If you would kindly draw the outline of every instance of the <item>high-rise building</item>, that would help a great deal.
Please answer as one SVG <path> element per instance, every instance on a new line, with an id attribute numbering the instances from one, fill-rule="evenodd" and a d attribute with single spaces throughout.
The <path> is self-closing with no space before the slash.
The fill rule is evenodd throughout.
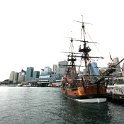
<path id="1" fill-rule="evenodd" d="M 27 67 L 27 69 L 25 79 L 27 81 L 31 81 L 33 79 L 33 75 L 34 67 Z"/>
<path id="2" fill-rule="evenodd" d="M 18 81 L 18 72 L 12 71 L 10 74 L 9 80 L 12 81 L 14 82 L 12 83 L 17 83 Z"/>
<path id="3" fill-rule="evenodd" d="M 18 77 L 19 73 L 17 72 L 15 72 L 14 77 L 13 83 L 17 83 L 18 81 Z"/>
<path id="4" fill-rule="evenodd" d="M 34 80 L 38 79 L 40 75 L 40 71 L 34 71 L 33 74 L 33 80 Z"/>
<path id="5" fill-rule="evenodd" d="M 24 82 L 25 81 L 25 77 L 26 73 L 22 68 L 21 72 L 19 72 L 18 78 L 18 82 Z"/>
<path id="6" fill-rule="evenodd" d="M 46 68 L 42 69 L 41 75 L 50 75 L 52 73 L 52 69 L 49 67 L 44 67 Z"/>
<path id="7" fill-rule="evenodd" d="M 59 74 L 63 76 L 65 75 L 67 70 L 67 66 L 65 66 L 69 63 L 66 61 L 61 61 L 57 63 L 59 64 L 58 65 L 57 74 Z"/>
<path id="8" fill-rule="evenodd" d="M 11 71 L 9 79 L 11 81 L 15 80 L 14 79 L 14 77 L 15 71 Z"/>
<path id="9" fill-rule="evenodd" d="M 43 70 L 42 68 L 41 75 L 39 77 L 40 80 L 49 80 L 51 76 L 52 72 L 52 69 L 51 68 L 47 66 L 47 68 L 46 66 Z"/>
<path id="10" fill-rule="evenodd" d="M 57 72 L 57 65 L 55 63 L 53 66 L 53 73 L 56 74 Z"/>

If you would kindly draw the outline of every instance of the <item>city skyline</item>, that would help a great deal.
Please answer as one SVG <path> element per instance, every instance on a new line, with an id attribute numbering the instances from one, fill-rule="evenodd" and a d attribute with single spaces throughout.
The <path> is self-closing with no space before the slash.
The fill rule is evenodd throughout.
<path id="1" fill-rule="evenodd" d="M 53 64 L 52 68 L 48 66 L 47 66 L 43 68 L 39 70 L 41 71 L 37 71 L 34 67 L 26 67 L 26 70 L 22 69 L 20 69 L 22 70 L 17 72 L 15 71 L 14 70 L 10 72 L 9 78 L 6 79 L 9 79 L 10 81 L 14 81 L 18 80 L 16 81 L 22 80 L 23 77 L 23 81 L 26 81 L 35 80 L 36 76 L 38 78 L 40 78 L 40 76 L 44 76 L 52 74 L 60 74 L 64 76 L 66 73 L 67 67 L 65 66 L 60 66 L 63 65 L 67 65 L 68 63 L 68 61 L 59 61 L 58 64 Z M 114 63 L 118 63 L 120 61 L 118 57 L 114 58 L 113 58 L 111 62 L 109 62 L 107 66 L 102 68 L 100 68 L 100 71 L 103 73 L 106 69 L 108 67 Z M 120 66 L 120 64 L 117 66 L 116 71 L 119 72 L 124 71 L 124 63 L 122 64 Z M 84 70 L 80 69 L 80 72 L 78 72 L 79 70 L 78 68 L 76 69 L 78 73 L 80 73 Z M 25 80 L 24 77 L 21 76 L 25 76 Z M 64 67 L 64 71 L 63 69 Z M 15 75 L 17 76 L 14 76 Z"/>
<path id="2" fill-rule="evenodd" d="M 58 62 L 58 65 L 53 64 L 53 66 L 51 69 L 49 66 L 45 67 L 39 71 L 35 70 L 35 68 L 33 67 L 27 67 L 26 70 L 22 69 L 20 69 L 22 70 L 17 72 L 15 71 L 11 71 L 10 74 L 9 78 L 6 79 L 2 82 L 6 82 L 7 80 L 7 83 L 19 83 L 31 81 L 42 80 L 42 79 L 46 80 L 44 79 L 49 80 L 54 80 L 52 79 L 56 80 L 56 79 L 58 80 L 59 79 L 66 74 L 66 71 L 67 67 L 65 66 L 60 66 L 60 64 L 63 65 L 66 63 L 67 65 L 67 61 L 62 61 Z"/>
<path id="3" fill-rule="evenodd" d="M 32 66 L 36 68 L 36 70 L 46 66 L 51 66 L 59 61 L 67 59 L 65 54 L 61 53 L 63 51 L 68 51 L 69 49 L 70 39 L 66 37 L 72 37 L 80 39 L 81 35 L 81 24 L 74 21 L 75 20 L 81 21 L 82 17 L 80 16 L 83 15 L 85 22 L 92 23 L 87 25 L 86 26 L 86 30 L 92 38 L 91 38 L 94 42 L 98 42 L 98 44 L 92 45 L 91 49 L 93 50 L 92 54 L 105 57 L 105 59 L 100 61 L 100 65 L 107 66 L 107 63 L 110 61 L 109 52 L 113 58 L 118 57 L 120 61 L 123 57 L 123 47 L 122 43 L 124 39 L 123 34 L 124 23 L 123 6 L 123 0 L 117 1 L 119 0 L 101 0 L 103 1 L 95 0 L 94 1 L 88 0 L 83 0 L 75 1 L 77 0 L 59 1 L 55 0 L 49 1 L 51 0 L 41 1 L 40 0 L 34 1 L 24 0 L 20 1 L 12 0 L 7 0 L 5 1 L 0 1 L 0 28 L 0 57 L 1 61 L 0 68 L 0 81 L 1 81 L 9 77 L 10 72 L 13 70 L 18 71 L 29 66 Z M 74 43 L 76 50 L 80 43 Z"/>

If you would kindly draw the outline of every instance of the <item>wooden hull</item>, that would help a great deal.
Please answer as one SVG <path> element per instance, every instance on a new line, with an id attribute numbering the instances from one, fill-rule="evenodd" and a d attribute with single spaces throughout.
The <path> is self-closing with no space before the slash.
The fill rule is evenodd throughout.
<path id="1" fill-rule="evenodd" d="M 76 99 L 84 99 L 99 98 L 106 98 L 106 94 L 107 96 L 106 91 L 106 87 L 104 86 L 99 86 L 99 90 L 97 87 L 98 86 L 93 86 L 85 87 L 85 89 L 82 85 L 81 87 L 71 88 L 61 88 L 62 93 L 71 98 Z"/>

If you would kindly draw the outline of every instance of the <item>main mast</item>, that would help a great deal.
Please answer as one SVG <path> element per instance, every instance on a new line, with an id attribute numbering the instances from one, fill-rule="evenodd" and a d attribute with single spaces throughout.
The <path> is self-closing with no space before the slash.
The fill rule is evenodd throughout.
<path id="1" fill-rule="evenodd" d="M 89 66 L 88 65 L 89 57 L 89 52 L 92 50 L 88 47 L 90 46 L 87 46 L 88 40 L 87 42 L 85 38 L 86 38 L 85 24 L 85 22 L 83 20 L 83 14 L 82 17 L 82 22 L 78 21 L 76 21 L 82 24 L 81 29 L 81 40 L 75 40 L 78 41 L 83 42 L 83 47 L 82 49 L 80 44 L 79 48 L 79 52 L 83 53 L 82 54 L 81 59 L 84 59 L 85 63 L 85 67 Z M 83 38 L 82 40 L 82 35 L 83 33 Z M 82 31 L 83 31 L 84 32 L 82 32 Z"/>
<path id="2" fill-rule="evenodd" d="M 95 57 L 89 56 L 89 54 L 91 50 L 89 46 L 87 46 L 87 43 L 97 43 L 95 42 L 90 42 L 86 40 L 86 34 L 85 27 L 85 23 L 87 24 L 91 24 L 89 23 L 84 22 L 83 19 L 83 15 L 82 17 L 82 21 L 81 22 L 79 21 L 75 21 L 78 22 L 82 24 L 81 29 L 81 40 L 75 40 L 78 41 L 83 42 L 83 48 L 81 47 L 82 43 L 79 47 L 79 52 L 82 53 L 82 56 L 75 56 L 77 57 L 81 57 L 81 59 L 83 59 L 85 63 L 85 67 L 88 67 L 88 63 L 91 58 L 104 58 L 102 57 Z M 82 39 L 82 35 L 83 33 L 83 37 Z"/>

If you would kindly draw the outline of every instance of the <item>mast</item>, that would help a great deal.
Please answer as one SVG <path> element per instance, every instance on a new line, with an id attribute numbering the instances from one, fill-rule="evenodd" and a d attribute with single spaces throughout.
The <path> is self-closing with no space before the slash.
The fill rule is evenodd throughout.
<path id="1" fill-rule="evenodd" d="M 84 59 L 85 63 L 85 66 L 86 68 L 89 60 L 89 52 L 92 50 L 88 47 L 90 46 L 87 46 L 88 41 L 85 40 L 86 36 L 85 26 L 85 22 L 83 20 L 83 15 L 81 15 L 82 17 L 82 21 L 81 22 L 79 21 L 75 21 L 81 23 L 82 24 L 81 29 L 81 40 L 75 40 L 78 41 L 83 42 L 83 47 L 82 49 L 80 44 L 79 48 L 79 52 L 83 53 L 82 54 L 81 59 Z M 82 35 L 83 33 L 83 38 L 82 40 Z M 82 32 L 82 31 L 83 31 L 84 32 Z"/>
<path id="2" fill-rule="evenodd" d="M 93 80 L 95 80 L 93 79 L 98 80 L 98 77 L 96 77 L 93 75 L 91 75 L 91 66 L 89 62 L 90 59 L 93 58 L 104 58 L 102 57 L 95 57 L 89 56 L 89 54 L 91 50 L 89 46 L 87 46 L 87 43 L 97 43 L 95 42 L 90 42 L 86 40 L 86 35 L 85 26 L 85 22 L 83 20 L 83 15 L 82 18 L 82 22 L 78 21 L 76 21 L 82 24 L 81 29 L 81 34 L 84 34 L 83 35 L 83 38 L 82 37 L 82 35 L 81 35 L 82 40 L 81 38 L 81 40 L 77 40 L 75 41 L 79 41 L 83 43 L 83 47 L 82 49 L 80 44 L 79 48 L 79 52 L 83 55 L 82 56 L 78 56 L 76 57 L 81 57 L 81 61 L 83 59 L 85 63 L 85 67 L 86 71 L 85 69 L 86 73 L 84 75 L 85 81 L 86 79 L 88 83 L 89 79 L 91 81 L 93 81 L 92 83 L 94 83 L 94 81 Z M 98 83 L 96 83 L 97 91 L 97 95 L 99 95 L 99 90 L 100 84 Z"/>
<path id="3" fill-rule="evenodd" d="M 79 52 L 82 53 L 82 56 L 75 56 L 77 57 L 81 57 L 81 59 L 83 59 L 85 63 L 85 67 L 88 67 L 88 61 L 92 58 L 102 58 L 103 60 L 103 57 L 95 57 L 89 56 L 89 54 L 91 51 L 90 47 L 86 45 L 88 44 L 86 43 L 98 43 L 96 42 L 90 42 L 86 40 L 86 33 L 85 28 L 85 24 L 89 24 L 91 23 L 87 23 L 83 21 L 83 14 L 82 17 L 82 21 L 81 22 L 79 21 L 75 21 L 81 23 L 82 24 L 81 27 L 81 40 L 76 40 L 74 41 L 79 41 L 84 43 L 80 45 L 79 48 Z M 80 46 L 83 45 L 83 48 Z M 83 33 L 83 37 L 82 39 L 82 35 Z"/>
<path id="4" fill-rule="evenodd" d="M 68 56 L 68 61 L 70 61 L 70 64 L 73 68 L 75 65 L 76 58 L 74 56 L 74 51 L 73 53 L 74 49 L 73 42 L 73 38 L 71 38 L 70 42 L 71 40 L 70 45 L 70 53 L 69 51 L 70 54 Z"/>
<path id="5" fill-rule="evenodd" d="M 66 65 L 61 65 L 63 66 L 67 66 L 67 71 L 66 76 L 69 76 L 72 80 L 77 76 L 76 67 L 78 65 L 75 65 L 76 59 L 76 58 L 75 54 L 79 54 L 77 53 L 75 53 L 74 51 L 73 40 L 73 39 L 72 36 L 70 41 L 72 41 L 70 43 L 69 52 L 65 52 L 63 53 L 68 53 L 68 60 L 67 58 L 68 64 Z"/>

